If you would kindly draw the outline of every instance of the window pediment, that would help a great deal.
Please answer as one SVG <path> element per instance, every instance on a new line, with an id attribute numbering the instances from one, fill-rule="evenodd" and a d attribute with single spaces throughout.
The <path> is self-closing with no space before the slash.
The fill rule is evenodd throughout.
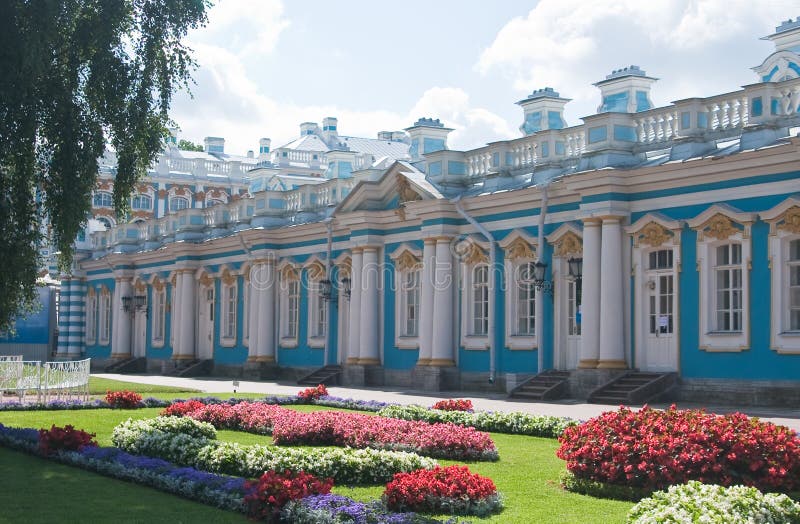
<path id="1" fill-rule="evenodd" d="M 726 240 L 732 236 L 741 233 L 743 238 L 750 238 L 750 228 L 757 216 L 753 213 L 746 213 L 726 204 L 715 204 L 696 217 L 687 221 L 688 225 L 698 233 L 698 242 L 708 239 L 719 241 Z"/>

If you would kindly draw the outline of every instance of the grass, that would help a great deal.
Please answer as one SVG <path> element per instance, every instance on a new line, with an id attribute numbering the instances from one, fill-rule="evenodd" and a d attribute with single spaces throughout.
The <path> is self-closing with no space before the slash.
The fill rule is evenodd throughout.
<path id="1" fill-rule="evenodd" d="M 127 390 L 136 392 L 142 394 L 165 393 L 173 394 L 182 393 L 199 393 L 200 391 L 196 389 L 185 388 L 148 384 L 142 384 L 115 380 L 91 376 L 89 380 L 89 391 L 90 395 L 105 395 L 107 391 L 114 391 Z"/>
<path id="2" fill-rule="evenodd" d="M 492 478 L 503 496 L 505 508 L 501 514 L 485 519 L 469 518 L 476 523 L 559 523 L 568 522 L 595 523 L 622 522 L 632 505 L 628 502 L 605 500 L 566 492 L 559 486 L 558 479 L 564 468 L 564 463 L 554 455 L 558 445 L 556 440 L 523 436 L 492 433 L 501 457 L 499 462 L 468 462 L 470 470 Z M 160 408 L 133 410 L 35 411 L 0 413 L 0 423 L 12 426 L 38 428 L 69 424 L 96 433 L 99 445 L 110 445 L 110 435 L 115 425 L 129 418 L 148 418 L 156 416 Z M 128 509 L 127 498 L 134 487 L 156 495 L 156 490 L 120 483 L 126 488 L 113 490 L 110 498 L 120 500 L 113 506 L 126 508 L 122 517 L 136 520 L 157 522 L 168 521 L 181 522 L 180 518 L 162 520 L 164 507 L 187 502 L 172 496 L 160 494 L 167 502 L 152 506 L 152 516 L 145 517 L 140 502 Z M 62 515 L 74 515 L 79 521 L 91 521 L 92 517 L 83 509 L 86 504 L 73 507 L 59 508 L 59 498 L 52 502 L 49 496 L 36 498 L 39 505 L 48 507 Z M 380 497 L 384 486 L 358 487 L 336 486 L 334 492 L 361 500 Z M 270 437 L 233 431 L 218 431 L 218 439 L 246 444 L 271 444 Z M 9 508 L 3 497 L 14 497 L 23 491 L 30 492 L 27 482 L 24 487 L 20 484 L 13 484 L 0 492 L 0 507 Z M 30 467 L 37 471 L 43 461 L 37 458 L 20 455 L 19 461 L 31 461 Z M 65 492 L 55 478 L 47 488 L 37 493 Z M 116 482 L 90 473 L 80 472 L 102 484 Z M 306 411 L 321 409 L 314 406 L 291 406 Z M 25 518 L 25 522 L 43 522 L 51 520 Z M 95 493 L 92 489 L 81 488 L 81 493 Z M 27 478 L 26 474 L 4 478 Z M 441 464 L 453 464 L 457 462 L 440 460 Z M 151 495 L 137 499 L 150 501 Z M 0 521 L 7 516 L 4 509 Z M 207 511 L 216 511 L 209 507 Z"/>

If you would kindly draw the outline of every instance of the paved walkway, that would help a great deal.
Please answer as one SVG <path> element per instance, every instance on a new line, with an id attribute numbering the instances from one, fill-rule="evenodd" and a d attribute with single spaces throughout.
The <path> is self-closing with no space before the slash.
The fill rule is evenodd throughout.
<path id="1" fill-rule="evenodd" d="M 328 388 L 330 394 L 337 397 L 379 401 L 403 404 L 417 404 L 429 406 L 437 400 L 444 398 L 466 398 L 471 399 L 476 410 L 509 412 L 518 411 L 532 414 L 562 416 L 583 420 L 596 416 L 605 411 L 616 409 L 618 406 L 591 404 L 570 400 L 550 402 L 532 402 L 509 399 L 506 395 L 497 393 L 405 391 L 396 389 L 376 388 L 350 388 L 333 386 Z M 93 374 L 98 377 L 140 383 L 180 387 L 196 389 L 208 393 L 233 393 L 232 378 L 188 378 L 146 375 Z M 679 403 L 679 407 L 688 408 L 696 408 L 705 407 L 709 412 L 722 413 L 740 411 L 779 424 L 788 426 L 800 432 L 800 409 L 756 407 L 739 409 L 731 406 L 704 406 L 688 403 Z M 261 382 L 240 380 L 237 392 L 252 393 L 293 395 L 303 388 L 292 382 Z M 653 407 L 667 407 L 662 404 L 654 404 Z"/>

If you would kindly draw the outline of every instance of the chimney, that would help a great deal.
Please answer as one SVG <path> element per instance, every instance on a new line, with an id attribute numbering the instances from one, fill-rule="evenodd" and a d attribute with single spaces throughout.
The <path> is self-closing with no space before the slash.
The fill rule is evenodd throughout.
<path id="1" fill-rule="evenodd" d="M 536 90 L 526 98 L 517 102 L 523 109 L 524 114 L 523 121 L 520 129 L 525 136 L 541 131 L 551 129 L 561 129 L 567 126 L 563 116 L 564 106 L 571 99 L 561 98 L 558 92 L 548 86 L 544 88 Z"/>
<path id="2" fill-rule="evenodd" d="M 248 150 L 247 153 L 247 158 L 254 158 L 254 151 L 252 150 Z"/>
<path id="3" fill-rule="evenodd" d="M 323 139 L 329 146 L 334 143 L 338 142 L 338 137 L 337 126 L 338 120 L 334 117 L 327 117 L 323 119 L 322 135 Z"/>
<path id="4" fill-rule="evenodd" d="M 220 154 L 224 153 L 224 147 L 225 139 L 221 137 L 204 137 L 204 151 L 211 154 L 215 153 Z"/>
<path id="5" fill-rule="evenodd" d="M 612 71 L 605 79 L 593 84 L 601 90 L 602 104 L 597 108 L 598 113 L 613 112 L 634 113 L 651 109 L 653 104 L 650 98 L 650 91 L 652 84 L 658 79 L 646 76 L 646 72 L 635 65 L 631 65 L 622 69 Z"/>
<path id="6" fill-rule="evenodd" d="M 301 136 L 316 134 L 319 129 L 317 123 L 311 122 L 304 122 L 300 124 L 300 128 Z"/>
<path id="7" fill-rule="evenodd" d="M 261 161 L 268 160 L 270 157 L 270 152 L 271 140 L 268 138 L 261 138 L 259 141 L 259 154 L 258 159 Z"/>
<path id="8" fill-rule="evenodd" d="M 392 132 L 390 131 L 379 131 L 377 135 L 378 140 L 382 140 L 391 141 L 392 139 Z"/>
<path id="9" fill-rule="evenodd" d="M 166 138 L 166 144 L 168 148 L 177 147 L 177 138 L 179 129 L 176 127 L 169 127 L 169 134 Z"/>
<path id="10" fill-rule="evenodd" d="M 420 118 L 412 127 L 404 129 L 410 135 L 410 143 L 409 154 L 412 161 L 417 161 L 426 153 L 447 149 L 447 136 L 454 129 L 444 127 L 439 119 L 425 118 Z"/>

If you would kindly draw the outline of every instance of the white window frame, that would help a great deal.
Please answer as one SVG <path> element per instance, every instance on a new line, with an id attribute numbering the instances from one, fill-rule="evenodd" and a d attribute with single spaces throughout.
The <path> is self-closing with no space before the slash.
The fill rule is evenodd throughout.
<path id="1" fill-rule="evenodd" d="M 522 268 L 527 265 L 535 262 L 534 258 L 519 258 L 514 260 L 506 260 L 505 265 L 507 287 L 505 295 L 506 309 L 506 346 L 510 349 L 528 350 L 538 348 L 538 325 L 536 325 L 536 313 L 542 309 L 542 295 L 535 287 L 531 281 L 530 285 L 533 293 L 534 308 L 534 328 L 532 333 L 521 333 L 518 326 L 519 317 L 520 297 L 522 290 L 522 283 L 520 279 Z"/>
<path id="2" fill-rule="evenodd" d="M 170 196 L 168 204 L 168 208 L 170 213 L 174 213 L 179 211 L 185 209 L 191 208 L 191 203 L 189 198 L 182 196 Z M 176 201 L 181 201 L 186 202 L 186 206 L 177 208 L 173 206 L 173 202 L 178 202 Z"/>
<path id="3" fill-rule="evenodd" d="M 109 208 L 113 207 L 113 195 L 110 191 L 101 190 L 95 192 L 92 199 L 92 203 L 93 207 L 98 207 Z M 95 198 L 100 197 L 101 203 L 95 203 Z M 103 200 L 108 200 L 108 203 L 103 202 Z"/>
<path id="4" fill-rule="evenodd" d="M 790 319 L 790 267 L 799 263 L 790 260 L 790 244 L 795 241 L 800 242 L 800 234 L 779 230 L 770 239 L 771 289 L 771 348 L 779 353 L 785 353 L 796 354 L 800 353 L 800 330 L 791 330 Z"/>
<path id="5" fill-rule="evenodd" d="M 490 336 L 492 336 L 492 330 L 494 314 L 494 272 L 485 253 L 478 257 L 481 260 L 470 260 L 475 258 L 468 253 L 461 265 L 461 344 L 464 349 L 471 350 L 487 350 L 490 346 Z M 486 319 L 487 329 L 485 334 L 474 333 L 475 297 L 474 280 L 476 269 L 481 266 L 485 266 L 487 271 L 487 315 Z M 483 249 L 483 244 L 477 241 L 473 241 L 477 245 L 470 248 L 474 250 Z"/>
<path id="6" fill-rule="evenodd" d="M 231 283 L 222 282 L 221 312 L 220 325 L 220 345 L 224 347 L 232 347 L 236 345 L 237 335 L 237 324 L 238 320 L 237 316 L 238 298 L 238 283 L 235 278 Z"/>
<path id="7" fill-rule="evenodd" d="M 153 204 L 153 198 L 151 195 L 144 193 L 138 193 L 131 197 L 131 210 L 144 210 L 148 211 L 152 210 Z M 145 206 L 141 206 L 141 199 L 147 199 L 149 205 Z M 138 198 L 139 200 L 139 205 L 135 205 Z"/>
<path id="8" fill-rule="evenodd" d="M 100 345 L 107 345 L 110 343 L 111 333 L 111 316 L 112 304 L 111 294 L 108 290 L 104 289 L 100 292 L 100 297 L 99 302 L 100 306 L 99 331 L 98 336 Z"/>
<path id="9" fill-rule="evenodd" d="M 300 288 L 301 283 L 298 269 L 288 265 L 280 269 L 280 284 L 279 295 L 280 311 L 279 315 L 280 327 L 280 347 L 285 348 L 295 348 L 298 346 L 299 332 Z M 294 330 L 292 333 L 292 326 Z"/>
<path id="10" fill-rule="evenodd" d="M 97 324 L 98 302 L 98 298 L 97 293 L 93 292 L 87 295 L 86 316 L 86 345 L 95 345 L 97 340 Z"/>
<path id="11" fill-rule="evenodd" d="M 724 240 L 706 241 L 698 243 L 698 264 L 700 275 L 700 305 L 699 309 L 700 335 L 700 349 L 711 351 L 743 351 L 750 348 L 750 314 L 749 310 L 750 298 L 750 277 L 751 243 L 749 235 L 744 232 L 739 232 Z M 736 243 L 741 244 L 741 262 L 737 265 L 741 269 L 742 281 L 742 306 L 741 331 L 719 331 L 717 324 L 717 288 L 716 284 L 717 254 L 717 247 Z"/>
<path id="12" fill-rule="evenodd" d="M 419 316 L 420 312 L 420 303 L 422 291 L 422 266 L 420 264 L 403 269 L 395 268 L 395 341 L 396 347 L 403 349 L 419 349 L 419 340 L 421 325 Z M 415 307 L 416 321 L 416 329 L 414 333 L 407 330 L 410 320 L 409 307 Z M 409 295 L 416 300 L 415 305 L 409 302 Z M 409 278 L 414 286 L 409 288 Z"/>
<path id="13" fill-rule="evenodd" d="M 166 328 L 166 284 L 160 290 L 153 288 L 153 304 L 151 332 L 151 342 L 153 347 L 163 347 L 165 342 Z"/>
<path id="14" fill-rule="evenodd" d="M 321 282 L 325 277 L 324 272 L 321 277 L 313 278 L 309 275 L 307 290 L 308 296 L 307 305 L 308 309 L 307 316 L 308 321 L 307 332 L 307 338 L 309 347 L 316 348 L 320 348 L 324 347 L 326 338 L 328 332 L 327 317 L 329 303 L 325 298 L 321 296 Z"/>

